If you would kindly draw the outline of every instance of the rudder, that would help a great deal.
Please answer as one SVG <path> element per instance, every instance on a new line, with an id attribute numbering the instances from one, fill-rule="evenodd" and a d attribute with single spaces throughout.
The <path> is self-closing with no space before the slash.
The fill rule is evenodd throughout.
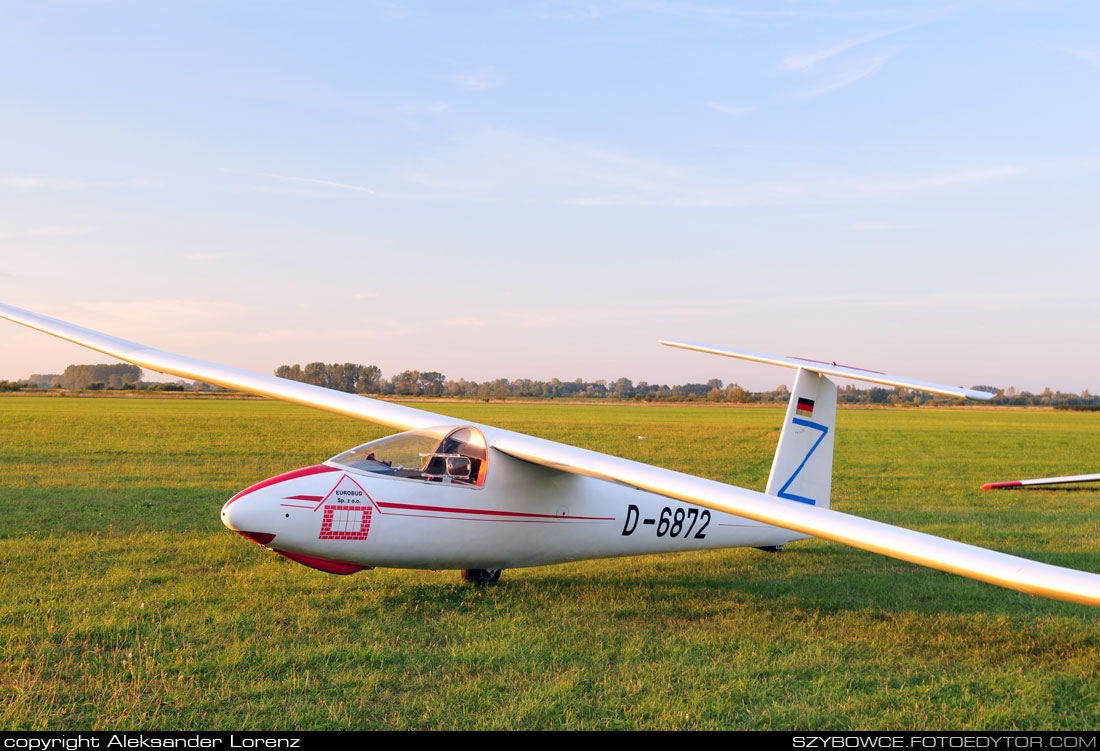
<path id="1" fill-rule="evenodd" d="M 837 396 L 836 384 L 825 376 L 799 367 L 786 413 L 782 430 L 765 492 L 769 495 L 827 508 L 830 502 Z"/>

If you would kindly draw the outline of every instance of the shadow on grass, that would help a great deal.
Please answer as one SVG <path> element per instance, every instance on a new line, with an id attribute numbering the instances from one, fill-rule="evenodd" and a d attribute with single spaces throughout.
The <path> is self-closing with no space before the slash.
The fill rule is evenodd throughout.
<path id="1" fill-rule="evenodd" d="M 769 608 L 828 614 L 879 612 L 885 614 L 968 615 L 1095 618 L 1096 610 L 1089 606 L 1042 598 L 952 574 L 856 550 L 825 548 L 785 551 L 779 555 L 742 551 L 705 552 L 706 562 L 691 560 L 691 554 L 641 559 L 636 567 L 611 565 L 598 572 L 587 572 L 575 563 L 504 572 L 499 584 L 488 587 L 463 584 L 453 572 L 440 572 L 447 580 L 398 586 L 381 596 L 386 607 L 424 607 L 425 601 L 438 611 L 513 608 L 523 605 L 565 602 L 581 607 L 601 602 L 617 617 L 651 618 L 662 612 L 681 618 L 705 618 L 724 608 Z M 1100 554 L 1077 554 L 1016 550 L 1011 553 L 1056 565 L 1088 571 L 1100 571 Z M 710 565 L 725 554 L 727 560 Z"/>

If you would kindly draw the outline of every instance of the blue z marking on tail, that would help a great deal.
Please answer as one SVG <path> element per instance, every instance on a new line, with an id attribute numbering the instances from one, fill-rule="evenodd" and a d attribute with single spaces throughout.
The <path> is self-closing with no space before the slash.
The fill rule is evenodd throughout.
<path id="1" fill-rule="evenodd" d="M 798 467 L 786 482 L 780 489 L 777 496 L 785 499 L 792 500 L 812 505 L 816 505 L 816 500 L 785 492 L 802 470 L 806 463 L 812 455 L 826 435 L 829 429 L 826 426 L 806 420 L 798 418 L 794 418 L 793 423 L 797 425 L 811 428 L 821 431 L 821 434 L 817 440 L 812 446 Z"/>

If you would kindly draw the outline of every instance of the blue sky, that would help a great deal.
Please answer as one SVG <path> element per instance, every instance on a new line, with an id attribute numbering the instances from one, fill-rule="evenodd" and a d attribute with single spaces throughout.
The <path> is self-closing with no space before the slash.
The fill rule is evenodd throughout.
<path id="1" fill-rule="evenodd" d="M 791 381 L 786 371 L 661 348 L 655 340 L 669 337 L 843 362 L 931 380 L 1022 388 L 1100 389 L 1100 348 L 1097 343 L 1100 213 L 1100 8 L 1090 3 L 982 2 L 952 4 L 607 2 L 577 3 L 0 3 L 0 102 L 0 300 L 160 347 L 255 370 L 314 360 L 375 363 L 388 375 L 405 368 L 438 370 L 453 378 L 618 378 L 674 383 L 716 377 L 757 389 Z M 6 324 L 0 328 L 0 379 L 96 360 L 96 356 Z"/>

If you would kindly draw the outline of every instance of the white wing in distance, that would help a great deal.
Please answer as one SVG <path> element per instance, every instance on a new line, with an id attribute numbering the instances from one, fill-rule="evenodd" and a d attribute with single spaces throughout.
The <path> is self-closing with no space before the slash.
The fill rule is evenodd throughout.
<path id="1" fill-rule="evenodd" d="M 1088 474 L 1086 475 L 1068 476 L 1032 479 L 1002 482 L 996 482 L 984 484 L 981 489 L 985 490 L 1029 486 L 1034 486 L 1088 482 L 1100 482 L 1100 474 Z"/>

